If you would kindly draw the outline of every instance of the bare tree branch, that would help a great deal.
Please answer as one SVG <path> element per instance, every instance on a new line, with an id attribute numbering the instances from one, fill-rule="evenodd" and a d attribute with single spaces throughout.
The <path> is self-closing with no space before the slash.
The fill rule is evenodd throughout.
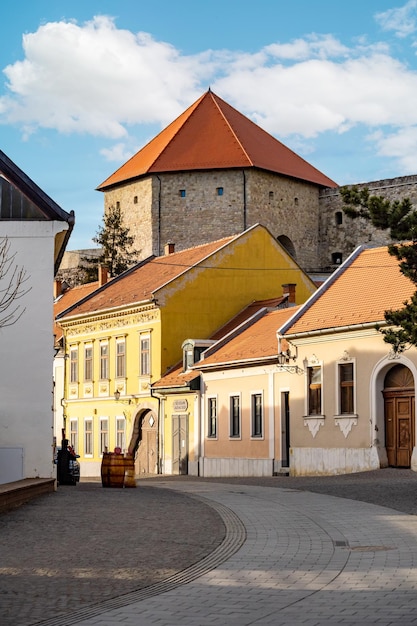
<path id="1" fill-rule="evenodd" d="M 16 253 L 10 253 L 10 243 L 7 237 L 0 239 L 0 328 L 15 324 L 21 317 L 26 309 L 16 302 L 29 292 L 31 288 L 25 286 L 30 277 L 24 268 L 18 267 L 15 261 Z"/>

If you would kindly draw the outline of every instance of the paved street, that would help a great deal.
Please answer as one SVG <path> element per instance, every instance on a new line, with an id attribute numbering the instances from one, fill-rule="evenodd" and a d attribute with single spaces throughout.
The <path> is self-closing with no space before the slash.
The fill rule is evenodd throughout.
<path id="1" fill-rule="evenodd" d="M 100 483 L 86 483 L 64 489 L 0 517 L 0 623 L 5 626 L 57 625 L 102 626 L 250 625 L 306 626 L 417 624 L 417 524 L 416 509 L 417 475 L 407 470 L 386 470 L 349 476 L 313 478 L 225 479 L 217 482 L 185 477 L 159 477 L 138 481 L 138 489 L 102 490 Z"/>

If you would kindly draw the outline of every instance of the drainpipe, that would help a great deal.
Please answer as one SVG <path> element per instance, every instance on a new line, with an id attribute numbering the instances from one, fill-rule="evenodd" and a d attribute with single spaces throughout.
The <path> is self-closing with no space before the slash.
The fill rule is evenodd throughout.
<path id="1" fill-rule="evenodd" d="M 243 230 L 245 231 L 247 228 L 247 208 L 246 187 L 246 177 L 245 170 L 242 170 L 243 180 Z"/>
<path id="2" fill-rule="evenodd" d="M 163 436 L 164 420 L 164 416 L 165 396 L 155 391 L 151 387 L 150 389 L 151 397 L 157 399 L 158 403 L 158 420 L 157 443 L 156 441 L 157 449 L 157 462 L 158 474 L 162 474 L 163 454 L 163 445 L 164 441 Z"/>
<path id="3" fill-rule="evenodd" d="M 158 247 L 157 256 L 159 256 L 161 251 L 161 180 L 160 178 L 157 174 L 156 177 L 157 178 L 159 183 L 158 200 L 158 226 L 157 245 Z"/>

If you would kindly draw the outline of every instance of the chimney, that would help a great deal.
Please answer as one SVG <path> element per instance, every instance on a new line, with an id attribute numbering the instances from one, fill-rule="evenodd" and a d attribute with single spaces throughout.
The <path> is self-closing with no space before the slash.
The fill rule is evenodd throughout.
<path id="1" fill-rule="evenodd" d="M 168 255 L 173 254 L 175 251 L 175 243 L 171 242 L 167 242 L 164 247 L 164 252 L 165 256 Z"/>
<path id="2" fill-rule="evenodd" d="M 296 304 L 296 285 L 297 284 L 293 283 L 282 284 L 283 290 L 283 296 L 287 296 L 288 298 L 288 302 L 290 306 Z"/>
<path id="3" fill-rule="evenodd" d="M 98 276 L 99 288 L 108 282 L 108 268 L 105 266 L 99 265 L 98 270 Z"/>
<path id="4" fill-rule="evenodd" d="M 54 286 L 53 295 L 54 299 L 61 295 L 62 291 L 62 282 L 59 280 L 54 280 Z"/>

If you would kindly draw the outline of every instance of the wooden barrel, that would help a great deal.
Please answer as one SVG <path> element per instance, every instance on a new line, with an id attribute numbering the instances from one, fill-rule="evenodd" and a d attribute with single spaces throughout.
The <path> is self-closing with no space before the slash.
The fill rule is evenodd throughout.
<path id="1" fill-rule="evenodd" d="M 125 457 L 125 471 L 124 486 L 127 488 L 135 488 L 136 486 L 135 476 L 134 457 L 128 454 Z"/>
<path id="2" fill-rule="evenodd" d="M 124 484 L 125 470 L 125 459 L 123 454 L 118 454 L 114 453 L 110 455 L 109 480 L 109 487 L 119 488 L 123 488 Z"/>
<path id="3" fill-rule="evenodd" d="M 102 457 L 101 470 L 101 474 L 102 486 L 105 487 L 110 487 L 109 483 L 110 463 L 111 453 L 104 452 Z"/>

